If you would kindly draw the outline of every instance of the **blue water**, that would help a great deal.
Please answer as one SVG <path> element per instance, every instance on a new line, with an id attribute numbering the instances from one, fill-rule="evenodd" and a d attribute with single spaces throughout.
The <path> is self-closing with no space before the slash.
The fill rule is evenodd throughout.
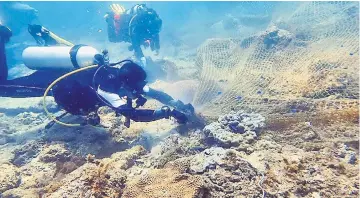
<path id="1" fill-rule="evenodd" d="M 51 120 L 44 112 L 42 98 L 19 98 L 0 97 L 0 198 L 5 197 L 56 197 L 121 197 L 121 192 L 126 195 L 139 193 L 140 198 L 150 192 L 157 197 L 186 197 L 182 193 L 189 193 L 190 197 L 279 197 L 353 197 L 359 194 L 358 171 L 359 84 L 359 45 L 359 3 L 352 2 L 151 2 L 87 2 L 31 1 L 27 2 L 0 2 L 0 22 L 12 29 L 13 35 L 5 47 L 10 79 L 28 75 L 33 72 L 24 65 L 21 54 L 26 47 L 37 45 L 34 39 L 27 31 L 27 24 L 39 24 L 72 43 L 90 45 L 99 51 L 109 49 L 110 62 L 127 59 L 133 55 L 128 43 L 113 43 L 108 40 L 107 24 L 104 18 L 112 3 L 118 3 L 128 9 L 138 3 L 143 3 L 156 10 L 163 22 L 160 38 L 161 53 L 157 56 L 148 50 L 144 50 L 145 56 L 154 60 L 153 67 L 147 67 L 149 86 L 163 91 L 176 98 L 193 104 L 195 111 L 186 125 L 179 124 L 172 118 L 149 123 L 131 123 L 131 128 L 126 128 L 124 122 L 109 108 L 100 108 L 101 126 L 82 126 L 70 127 L 58 124 L 45 127 Z M 47 109 L 57 116 L 65 111 L 47 96 Z M 85 116 L 67 115 L 60 119 L 66 123 L 84 123 Z M 159 109 L 164 105 L 148 97 L 146 108 Z M 213 184 L 194 188 L 198 183 L 195 176 Z M 182 162 L 189 165 L 178 174 L 174 169 Z M 78 95 L 82 104 L 92 100 Z M 63 94 L 77 93 L 64 88 Z M 141 145 L 146 151 L 140 152 L 136 145 Z M 153 175 L 152 170 L 165 169 Z M 134 148 L 130 155 L 125 149 Z M 181 187 L 180 195 L 171 193 L 179 193 L 179 182 Z"/>
<path id="2" fill-rule="evenodd" d="M 111 2 L 59 2 L 55 1 L 47 2 L 30 2 L 23 3 L 37 10 L 37 17 L 29 16 L 29 12 L 22 6 L 12 7 L 16 2 L 4 2 L 0 4 L 0 11 L 3 10 L 0 16 L 0 18 L 7 18 L 2 22 L 7 25 L 13 30 L 14 34 L 7 48 L 14 48 L 7 51 L 9 59 L 9 67 L 16 65 L 21 64 L 21 51 L 27 46 L 36 44 L 26 30 L 27 23 L 40 24 L 62 37 L 76 44 L 87 44 L 101 49 L 117 45 L 108 42 L 107 33 L 107 27 L 104 16 L 110 9 Z M 278 3 L 276 2 L 170 2 L 144 2 L 150 7 L 155 9 L 163 21 L 163 27 L 160 36 L 162 46 L 171 45 L 175 42 L 184 44 L 190 47 L 195 48 L 208 38 L 221 37 L 230 35 L 221 34 L 208 31 L 213 24 L 227 18 L 228 14 L 235 18 L 241 15 L 265 15 L 270 14 L 273 9 Z M 145 3 L 143 2 L 118 2 L 126 8 L 129 8 L 137 3 Z M 163 54 L 173 56 L 175 53 L 169 54 L 164 47 Z M 262 28 L 267 26 L 267 22 L 262 24 Z M 250 21 L 247 23 L 257 25 Z"/>

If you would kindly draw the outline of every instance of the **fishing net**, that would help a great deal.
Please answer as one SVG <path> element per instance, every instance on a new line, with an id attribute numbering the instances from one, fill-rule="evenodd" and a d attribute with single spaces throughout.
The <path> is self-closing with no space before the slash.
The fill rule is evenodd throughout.
<path id="1" fill-rule="evenodd" d="M 260 112 L 270 119 L 280 120 L 301 119 L 305 121 L 314 121 L 319 118 L 325 117 L 339 122 L 352 118 L 358 119 L 359 87 L 359 2 L 301 2 L 296 8 L 289 6 L 287 11 L 284 5 L 279 11 L 287 14 L 278 15 L 274 9 L 270 24 L 263 32 L 253 35 L 224 39 L 209 39 L 199 47 L 197 55 L 196 65 L 199 69 L 199 78 L 200 84 L 194 98 L 193 103 L 204 116 L 217 116 L 233 109 L 237 110 L 242 109 L 247 111 Z"/>

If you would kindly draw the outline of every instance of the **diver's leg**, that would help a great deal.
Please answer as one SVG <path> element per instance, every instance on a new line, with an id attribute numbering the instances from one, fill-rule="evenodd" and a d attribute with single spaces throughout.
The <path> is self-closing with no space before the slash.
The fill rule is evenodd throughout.
<path id="1" fill-rule="evenodd" d="M 37 71 L 30 75 L 18 78 L 12 80 L 8 80 L 0 82 L 0 97 L 26 98 L 27 97 L 42 97 L 47 87 L 55 80 L 60 76 L 64 74 L 63 73 L 51 71 Z M 51 95 L 50 91 L 48 95 Z"/>
<path id="2" fill-rule="evenodd" d="M 12 80 L 7 80 L 6 83 L 8 85 L 18 85 L 32 87 L 46 88 L 54 81 L 61 76 L 67 72 L 51 71 L 37 71 L 27 76 L 20 77 Z"/>
<path id="3" fill-rule="evenodd" d="M 45 90 L 44 88 L 32 87 L 23 86 L 17 85 L 1 85 L 0 83 L 0 97 L 6 97 L 19 98 L 38 97 L 43 96 Z"/>
<path id="4" fill-rule="evenodd" d="M 187 104 L 185 105 L 182 101 L 178 100 L 174 100 L 171 96 L 164 92 L 149 88 L 149 91 L 145 93 L 145 95 L 158 101 L 166 105 L 172 106 L 173 107 L 182 111 L 188 112 L 192 114 L 194 113 L 194 108 L 191 104 Z"/>
<path id="5" fill-rule="evenodd" d="M 6 60 L 5 49 L 5 43 L 1 41 L 1 37 L 0 39 L 0 82 L 6 81 L 8 76 L 8 69 Z"/>
<path id="6" fill-rule="evenodd" d="M 11 30 L 7 27 L 0 24 L 0 82 L 5 81 L 7 80 L 8 74 L 8 69 L 6 60 L 6 56 L 5 45 L 9 40 L 12 35 L 12 34 Z"/>

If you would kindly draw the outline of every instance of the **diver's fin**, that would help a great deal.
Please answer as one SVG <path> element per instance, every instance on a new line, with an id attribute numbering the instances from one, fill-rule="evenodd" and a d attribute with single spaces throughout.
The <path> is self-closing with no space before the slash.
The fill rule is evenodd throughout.
<path id="1" fill-rule="evenodd" d="M 54 32 L 49 31 L 49 36 L 55 40 L 58 44 L 61 44 L 72 47 L 73 46 L 75 45 L 71 43 L 72 42 L 67 41 L 64 39 L 60 37 L 53 33 Z"/>
<path id="2" fill-rule="evenodd" d="M 71 47 L 75 45 L 58 36 L 41 25 L 37 25 L 35 24 L 33 25 L 29 24 L 28 27 L 28 31 L 34 38 L 38 44 L 39 45 L 41 46 L 46 45 L 46 46 L 53 45 L 63 45 Z"/>

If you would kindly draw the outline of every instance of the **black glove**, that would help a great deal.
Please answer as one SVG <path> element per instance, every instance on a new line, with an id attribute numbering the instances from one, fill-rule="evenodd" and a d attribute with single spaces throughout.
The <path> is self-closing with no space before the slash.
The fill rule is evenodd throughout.
<path id="1" fill-rule="evenodd" d="M 188 120 L 187 116 L 183 113 L 179 111 L 178 111 L 175 109 L 173 109 L 170 114 L 170 115 L 176 119 L 178 123 L 183 124 L 185 124 Z"/>
<path id="2" fill-rule="evenodd" d="M 12 35 L 12 31 L 7 27 L 0 24 L 0 35 L 1 41 L 2 41 L 6 43 L 7 43 Z"/>
<path id="3" fill-rule="evenodd" d="M 194 114 L 194 107 L 189 103 L 185 105 L 182 101 L 178 100 L 171 100 L 169 104 L 178 110 L 191 114 Z"/>

